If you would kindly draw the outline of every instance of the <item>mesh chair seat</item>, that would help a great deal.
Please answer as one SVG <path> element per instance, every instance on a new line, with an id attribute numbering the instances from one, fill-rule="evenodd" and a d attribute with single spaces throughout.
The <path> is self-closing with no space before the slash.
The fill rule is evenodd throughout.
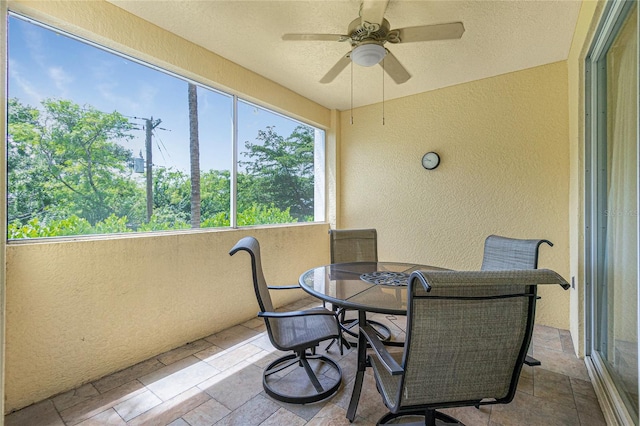
<path id="1" fill-rule="evenodd" d="M 315 354 L 316 345 L 325 340 L 337 339 L 341 342 L 342 337 L 337 316 L 334 312 L 321 307 L 302 311 L 276 312 L 271 299 L 269 290 L 288 289 L 297 287 L 271 287 L 267 285 L 262 269 L 259 242 L 253 237 L 244 237 L 229 251 L 232 256 L 239 251 L 245 251 L 250 254 L 253 285 L 260 310 L 258 316 L 264 319 L 270 341 L 277 350 L 294 352 L 278 358 L 267 366 L 263 373 L 263 387 L 266 393 L 273 398 L 284 402 L 305 404 L 325 399 L 336 393 L 340 386 L 342 378 L 341 368 L 334 360 L 324 355 Z M 303 370 L 308 380 L 304 383 L 300 383 L 296 374 L 298 370 Z M 286 380 L 290 373 L 294 379 Z"/>
<path id="2" fill-rule="evenodd" d="M 307 348 L 327 339 L 327 335 L 336 335 L 338 334 L 335 316 L 319 315 L 305 315 L 293 317 L 273 319 L 266 319 L 269 323 L 271 336 L 275 347 L 288 349 Z M 299 312 L 307 313 L 320 310 L 330 312 L 322 308 L 315 308 L 310 310 Z"/>

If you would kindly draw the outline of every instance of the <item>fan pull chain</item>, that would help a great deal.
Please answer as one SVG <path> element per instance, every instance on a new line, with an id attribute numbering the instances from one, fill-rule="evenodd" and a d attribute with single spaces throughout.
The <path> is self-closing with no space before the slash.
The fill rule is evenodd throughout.
<path id="1" fill-rule="evenodd" d="M 385 60 L 383 57 L 382 62 L 382 124 L 385 125 L 385 103 L 384 105 L 385 99 L 385 84 L 384 86 L 385 78 L 385 72 L 384 68 L 385 64 Z"/>
<path id="2" fill-rule="evenodd" d="M 350 64 L 351 78 L 351 103 L 350 112 L 351 118 L 350 116 L 351 125 L 353 125 L 353 62 L 352 60 Z"/>

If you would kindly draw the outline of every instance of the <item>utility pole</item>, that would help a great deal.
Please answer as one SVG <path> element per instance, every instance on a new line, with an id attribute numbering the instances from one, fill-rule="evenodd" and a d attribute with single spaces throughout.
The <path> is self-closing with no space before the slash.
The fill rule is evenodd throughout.
<path id="1" fill-rule="evenodd" d="M 161 123 L 161 119 L 153 120 L 153 117 L 145 120 L 146 137 L 145 141 L 146 151 L 146 185 L 147 207 L 147 222 L 149 222 L 153 213 L 153 181 L 152 168 L 153 164 L 152 159 L 152 130 Z"/>

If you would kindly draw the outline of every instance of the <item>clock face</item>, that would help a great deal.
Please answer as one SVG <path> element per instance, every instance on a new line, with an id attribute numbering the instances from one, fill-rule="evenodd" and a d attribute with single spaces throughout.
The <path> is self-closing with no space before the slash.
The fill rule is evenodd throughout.
<path id="1" fill-rule="evenodd" d="M 422 160 L 422 164 L 424 168 L 428 170 L 432 170 L 436 168 L 439 164 L 440 160 L 440 158 L 438 154 L 434 152 L 428 152 L 423 156 Z"/>

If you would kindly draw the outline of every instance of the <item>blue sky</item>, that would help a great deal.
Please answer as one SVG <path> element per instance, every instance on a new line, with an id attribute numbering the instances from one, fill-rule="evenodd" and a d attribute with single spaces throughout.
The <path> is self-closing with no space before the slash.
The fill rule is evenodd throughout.
<path id="1" fill-rule="evenodd" d="M 9 57 L 8 94 L 33 107 L 40 107 L 41 101 L 48 98 L 69 100 L 80 105 L 88 105 L 105 112 L 117 111 L 127 117 L 158 118 L 163 121 L 154 132 L 153 149 L 153 165 L 160 167 L 174 167 L 185 171 L 189 171 L 189 123 L 188 119 L 187 82 L 154 69 L 12 16 L 8 21 L 9 31 L 8 53 Z M 201 169 L 229 170 L 231 165 L 232 113 L 232 97 L 199 86 L 198 93 L 200 153 Z M 238 106 L 239 136 L 239 149 L 243 149 L 245 140 L 253 141 L 259 130 L 271 124 L 282 136 L 288 136 L 298 123 L 240 101 Z M 137 157 L 141 149 L 144 156 L 145 134 L 141 120 L 130 119 L 139 124 L 140 130 L 133 132 L 135 139 L 125 144 Z"/>

